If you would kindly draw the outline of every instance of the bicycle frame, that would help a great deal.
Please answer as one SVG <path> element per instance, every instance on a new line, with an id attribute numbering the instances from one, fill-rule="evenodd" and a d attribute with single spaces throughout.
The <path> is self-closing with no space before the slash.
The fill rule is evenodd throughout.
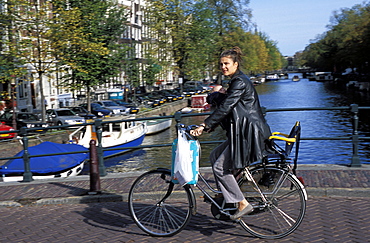
<path id="1" fill-rule="evenodd" d="M 242 176 L 238 180 L 239 185 L 245 180 L 252 182 L 254 187 L 257 191 L 257 193 L 262 199 L 263 203 L 267 204 L 268 202 L 267 198 L 261 190 L 257 183 L 254 179 L 247 166 L 243 169 L 241 169 L 236 173 L 235 177 Z M 208 200 L 219 209 L 221 213 L 227 216 L 232 216 L 228 211 L 236 210 L 238 208 L 222 208 L 225 206 L 225 202 L 220 206 L 210 194 L 198 183 L 195 186 L 203 193 L 204 197 Z M 285 179 L 292 169 L 289 165 L 285 162 L 274 161 L 275 167 L 282 168 L 285 172 L 279 179 L 277 183 L 278 186 L 274 188 L 274 191 L 269 194 L 274 195 L 276 191 L 280 190 L 281 187 Z M 214 193 L 219 194 L 223 193 L 221 191 L 214 188 L 210 185 L 205 177 L 200 173 L 198 175 L 200 181 L 202 181 L 208 189 Z M 251 166 L 256 166 L 267 167 L 266 163 L 261 162 L 257 162 L 252 164 Z"/>
<path id="2" fill-rule="evenodd" d="M 222 207 L 226 204 L 225 203 L 224 201 L 221 207 L 208 192 L 201 186 L 200 186 L 198 182 L 195 186 L 196 187 L 201 191 L 207 200 L 208 200 L 219 209 L 221 213 L 227 216 L 231 216 L 231 214 L 226 211 L 236 210 L 238 208 L 224 208 Z M 198 175 L 200 180 L 205 184 L 208 189 L 215 193 L 222 193 L 222 192 L 213 188 L 203 176 L 199 173 Z"/>
<path id="3" fill-rule="evenodd" d="M 267 239 L 276 239 L 284 237 L 293 232 L 301 223 L 305 214 L 306 208 L 307 194 L 302 180 L 295 175 L 296 159 L 292 167 L 287 153 L 283 150 L 277 150 L 275 154 L 268 156 L 257 162 L 252 163 L 246 167 L 238 170 L 233 174 L 244 196 L 255 210 L 250 214 L 236 220 L 247 232 L 257 237 Z M 197 166 L 198 181 L 183 185 L 173 180 L 173 170 L 161 168 L 144 173 L 134 181 L 129 193 L 129 206 L 131 215 L 136 224 L 145 232 L 154 236 L 171 236 L 181 231 L 188 223 L 192 215 L 196 214 L 197 209 L 195 193 L 192 186 L 197 187 L 204 197 L 204 201 L 211 204 L 211 212 L 216 219 L 223 220 L 230 220 L 230 216 L 234 215 L 237 210 L 237 203 L 227 203 L 222 196 L 218 197 L 222 193 L 218 187 L 213 185 L 213 179 L 200 173 Z M 288 146 L 292 144 L 297 139 L 287 135 Z"/>
<path id="4" fill-rule="evenodd" d="M 232 215 L 227 211 L 237 210 L 237 207 L 231 208 L 223 208 L 225 205 L 225 200 L 221 206 L 220 206 L 208 192 L 201 186 L 200 186 L 198 182 L 195 186 L 196 187 L 203 193 L 204 197 L 217 207 L 223 215 L 230 216 Z M 238 181 L 238 185 L 243 179 L 247 179 L 249 181 L 251 181 L 258 190 L 258 193 L 262 199 L 264 203 L 268 202 L 265 196 L 260 189 L 256 182 L 253 178 L 248 168 L 245 168 L 238 171 L 237 176 L 241 174 L 247 178 L 240 178 Z M 210 190 L 215 193 L 219 194 L 223 193 L 222 192 L 212 187 L 200 172 L 198 175 L 199 176 L 199 180 L 203 182 L 209 190 Z"/>

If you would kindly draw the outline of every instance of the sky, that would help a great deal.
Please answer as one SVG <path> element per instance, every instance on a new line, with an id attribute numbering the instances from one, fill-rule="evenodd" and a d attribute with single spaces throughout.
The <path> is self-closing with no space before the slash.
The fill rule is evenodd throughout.
<path id="1" fill-rule="evenodd" d="M 306 46 L 310 44 L 310 40 L 314 40 L 319 35 L 328 30 L 326 27 L 330 22 L 330 18 L 333 14 L 333 11 L 343 8 L 351 8 L 357 4 L 362 4 L 365 0 L 250 0 L 249 6 L 252 10 L 252 20 L 257 26 L 258 31 L 263 32 L 272 40 L 277 42 L 277 46 L 282 54 L 285 56 L 292 56 L 298 51 L 303 51 Z"/>

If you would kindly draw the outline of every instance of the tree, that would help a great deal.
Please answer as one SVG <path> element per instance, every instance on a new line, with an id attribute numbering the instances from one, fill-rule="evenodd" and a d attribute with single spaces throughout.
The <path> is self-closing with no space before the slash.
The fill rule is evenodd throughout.
<path id="1" fill-rule="evenodd" d="M 48 26 L 52 22 L 51 13 L 51 0 L 39 1 L 16 0 L 18 1 L 8 1 L 9 6 L 8 13 L 11 17 L 12 23 L 9 32 L 13 37 L 14 39 L 10 40 L 9 47 L 14 53 L 16 59 L 31 66 L 33 70 L 37 75 L 39 87 L 39 102 L 41 103 L 42 119 L 45 122 L 45 102 L 43 78 L 52 71 L 53 65 L 55 61 L 52 57 L 52 50 L 49 39 L 50 39 L 50 34 Z"/>
<path id="2" fill-rule="evenodd" d="M 214 71 L 216 66 L 214 61 L 215 59 L 215 54 L 217 51 L 217 46 L 215 45 L 215 41 L 217 38 L 217 34 L 214 28 L 213 23 L 213 15 L 212 11 L 208 8 L 207 3 L 203 1 L 195 4 L 191 12 L 191 23 L 187 39 L 187 47 L 185 53 L 184 63 L 183 68 L 183 72 L 192 79 L 200 80 L 205 77 L 212 75 Z"/>
<path id="3" fill-rule="evenodd" d="M 0 11 L 0 54 L 0 83 L 10 83 L 14 81 L 14 78 L 23 76 L 26 71 L 23 60 L 18 58 L 17 53 L 15 46 L 16 40 L 13 25 L 15 21 L 16 17 L 13 13 L 12 9 L 14 3 L 10 1 L 4 1 L 0 0 L 0 6 L 3 6 L 2 11 Z"/>
<path id="4" fill-rule="evenodd" d="M 162 69 L 162 67 L 154 62 L 155 61 L 151 59 L 147 59 L 146 66 L 146 67 L 143 71 L 143 79 L 146 85 L 151 86 L 155 83 L 156 78 L 157 74 L 159 74 Z"/>
<path id="5" fill-rule="evenodd" d="M 340 72 L 349 67 L 354 68 L 363 73 L 368 73 L 370 72 L 368 64 L 370 60 L 369 55 L 364 55 L 364 53 L 370 53 L 370 43 L 369 39 L 370 35 L 370 3 L 356 4 L 351 8 L 345 8 L 334 12 L 331 18 L 331 23 L 327 26 L 329 30 L 322 34 L 305 49 L 302 55 L 305 61 L 306 65 L 317 68 Z"/>
<path id="6" fill-rule="evenodd" d="M 226 0 L 221 1 L 217 0 L 182 1 L 176 0 L 153 0 L 147 9 L 149 17 L 148 24 L 157 34 L 153 45 L 156 51 L 153 55 L 157 55 L 160 65 L 165 67 L 172 66 L 171 59 L 174 59 L 176 66 L 176 71 L 183 77 L 190 79 L 199 79 L 205 76 L 205 73 L 215 73 L 217 65 L 217 58 L 220 52 L 227 47 L 233 46 L 234 41 L 226 42 L 227 38 L 227 34 L 238 28 L 248 27 L 250 12 L 248 7 L 249 0 L 240 0 L 236 1 Z"/>
<path id="7" fill-rule="evenodd" d="M 187 49 L 190 45 L 189 40 L 189 33 L 191 26 L 191 16 L 189 13 L 191 1 L 169 0 L 154 0 L 150 2 L 147 8 L 148 19 L 146 23 L 153 32 L 152 37 L 153 44 L 152 46 L 153 50 L 151 51 L 153 58 L 157 58 L 158 64 L 164 67 L 171 67 L 173 60 L 177 65 L 181 77 L 185 77 L 183 66 L 185 62 Z"/>
<path id="8" fill-rule="evenodd" d="M 117 76 L 123 70 L 125 56 L 128 49 L 127 45 L 119 42 L 120 36 L 125 29 L 126 19 L 125 9 L 113 1 L 107 1 L 99 0 L 89 1 L 69 1 L 68 5 L 63 1 L 59 1 L 55 3 L 55 13 L 56 17 L 51 29 L 53 33 L 53 45 L 55 49 L 55 56 L 60 60 L 60 64 L 67 66 L 72 70 L 63 76 L 64 82 L 60 85 L 78 89 L 85 88 L 86 90 L 88 103 L 90 103 L 90 91 L 94 86 L 108 82 L 112 78 Z"/>

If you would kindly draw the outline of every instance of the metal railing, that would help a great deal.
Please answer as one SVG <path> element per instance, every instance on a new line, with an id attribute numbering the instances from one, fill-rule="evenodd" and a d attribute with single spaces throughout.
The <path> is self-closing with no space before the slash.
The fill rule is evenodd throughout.
<path id="1" fill-rule="evenodd" d="M 329 137 L 301 137 L 301 140 L 347 140 L 352 142 L 352 155 L 350 167 L 360 167 L 361 164 L 358 152 L 359 152 L 359 145 L 360 141 L 365 141 L 370 140 L 370 137 L 365 137 L 359 136 L 358 129 L 359 119 L 358 114 L 359 110 L 370 110 L 370 107 L 359 107 L 356 103 L 349 106 L 333 107 L 315 107 L 293 108 L 274 108 L 270 109 L 263 107 L 263 111 L 265 114 L 269 112 L 309 111 L 328 110 L 335 110 L 350 111 L 352 114 L 352 132 L 351 136 Z M 210 112 L 206 113 L 196 113 L 182 114 L 181 112 L 177 112 L 173 115 L 153 117 L 130 119 L 107 121 L 98 119 L 93 122 L 84 124 L 82 126 L 91 125 L 95 127 L 97 142 L 97 153 L 99 165 L 99 172 L 101 176 L 105 176 L 106 174 L 103 155 L 104 151 L 109 151 L 122 150 L 122 148 L 103 148 L 102 142 L 102 129 L 104 124 L 112 123 L 140 121 L 169 118 L 175 118 L 176 123 L 180 123 L 183 117 L 198 116 L 205 116 L 211 114 Z M 20 130 L 11 131 L 17 133 L 23 138 L 21 140 L 23 144 L 24 152 L 23 157 L 10 157 L 0 158 L 0 160 L 6 160 L 18 158 L 23 158 L 25 170 L 23 176 L 23 182 L 28 182 L 32 181 L 32 173 L 30 167 L 30 158 L 35 157 L 68 154 L 72 153 L 57 153 L 53 154 L 31 155 L 28 152 L 28 133 L 35 130 L 41 130 L 38 128 L 33 128 L 29 129 L 23 128 Z M 143 145 L 128 147 L 124 147 L 125 151 L 132 149 L 136 149 L 171 146 L 173 144 L 154 144 L 152 145 Z M 49 127 L 46 129 L 58 129 L 62 128 L 75 127 L 76 125 L 66 125 L 62 126 Z M 219 143 L 223 141 L 203 141 L 202 144 Z M 86 151 L 79 151 L 73 153 L 86 153 Z M 0 134 L 10 133 L 8 132 L 0 132 Z"/>
<path id="2" fill-rule="evenodd" d="M 359 110 L 370 110 L 370 107 L 360 107 L 356 104 L 351 104 L 350 106 L 332 107 L 316 107 L 294 108 L 284 108 L 268 109 L 264 108 L 264 112 L 270 112 L 293 111 L 307 111 L 330 110 L 349 110 L 352 114 L 352 132 L 351 136 L 331 137 L 301 137 L 301 140 L 350 140 L 352 143 L 352 155 L 351 162 L 349 166 L 354 167 L 360 167 L 361 164 L 358 152 L 359 152 L 359 142 L 362 141 L 370 140 L 370 137 L 360 137 L 358 131 L 359 122 L 359 118 L 358 114 Z"/>

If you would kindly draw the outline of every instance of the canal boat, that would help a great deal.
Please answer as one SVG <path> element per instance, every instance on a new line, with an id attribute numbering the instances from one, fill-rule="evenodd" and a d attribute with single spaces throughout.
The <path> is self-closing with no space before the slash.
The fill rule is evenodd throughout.
<path id="1" fill-rule="evenodd" d="M 162 119 L 149 120 L 146 122 L 147 128 L 147 130 L 146 135 L 150 135 L 158 133 L 163 131 L 171 127 L 172 123 L 172 119 L 170 118 L 160 118 Z"/>
<path id="2" fill-rule="evenodd" d="M 278 81 L 279 79 L 279 75 L 278 74 L 275 74 L 271 75 L 267 75 L 265 79 L 265 81 Z"/>
<path id="3" fill-rule="evenodd" d="M 323 81 L 333 81 L 334 79 L 331 72 L 315 72 L 315 80 L 318 81 L 322 82 Z"/>
<path id="4" fill-rule="evenodd" d="M 200 111 L 205 110 L 209 110 L 210 108 L 210 104 L 207 103 L 207 99 L 206 101 L 208 95 L 206 94 L 202 94 L 198 95 L 193 95 L 191 98 L 191 107 L 192 109 L 196 109 Z"/>
<path id="5" fill-rule="evenodd" d="M 293 76 L 292 81 L 295 82 L 300 81 L 300 79 L 298 75 L 294 75 L 296 76 Z"/>
<path id="6" fill-rule="evenodd" d="M 116 149 L 118 150 L 104 151 L 102 156 L 105 158 L 118 155 L 129 150 L 127 147 L 139 146 L 142 142 L 145 136 L 147 129 L 146 122 L 138 121 L 123 120 L 118 122 L 103 124 L 102 131 L 102 140 L 101 142 L 103 149 Z M 88 125 L 83 129 L 78 138 L 75 136 L 78 130 L 71 134 L 70 135 L 70 141 L 76 143 L 85 147 L 85 148 L 89 148 L 89 144 L 92 139 L 97 140 L 96 131 L 92 125 Z"/>
<path id="7" fill-rule="evenodd" d="M 193 109 L 190 107 L 185 107 L 179 110 L 182 114 L 187 114 L 193 112 Z"/>
<path id="8" fill-rule="evenodd" d="M 72 144 L 62 144 L 50 142 L 43 142 L 35 146 L 28 147 L 28 154 L 32 156 L 40 156 L 38 157 L 30 157 L 30 170 L 33 179 L 42 179 L 63 178 L 77 176 L 82 171 L 84 164 L 88 159 L 88 149 L 80 145 Z M 23 158 L 18 158 L 16 159 L 12 159 L 8 161 L 0 167 L 1 180 L 4 182 L 17 181 L 23 181 L 24 166 L 24 162 Z M 14 157 L 21 157 L 25 154 L 23 149 L 21 152 L 17 153 Z M 57 154 L 59 155 L 51 155 L 41 156 L 45 154 Z M 72 153 L 74 154 L 59 154 L 60 153 Z M 83 152 L 81 153 L 73 153 L 75 152 Z"/>

